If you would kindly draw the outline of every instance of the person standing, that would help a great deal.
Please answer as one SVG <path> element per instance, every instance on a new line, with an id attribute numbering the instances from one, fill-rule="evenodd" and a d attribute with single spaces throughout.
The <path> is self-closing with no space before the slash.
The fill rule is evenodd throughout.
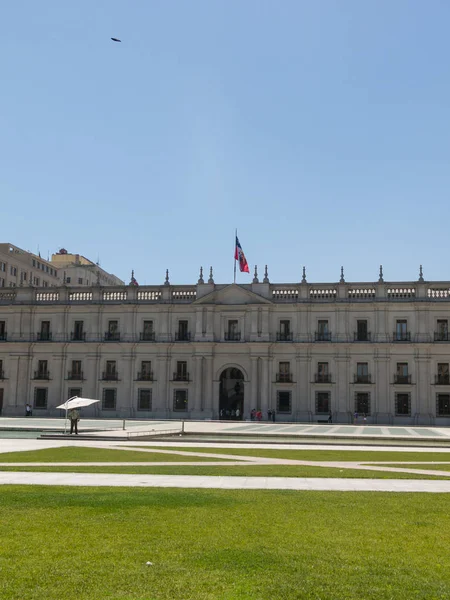
<path id="1" fill-rule="evenodd" d="M 268 412 L 268 421 L 271 421 L 272 419 L 272 410 L 269 409 Z"/>
<path id="2" fill-rule="evenodd" d="M 331 411 L 329 412 L 328 423 L 330 423 L 331 425 L 332 421 L 332 413 Z"/>
<path id="3" fill-rule="evenodd" d="M 272 422 L 275 423 L 275 419 L 276 413 L 274 409 L 272 411 Z"/>
<path id="4" fill-rule="evenodd" d="M 32 416 L 32 409 L 30 404 L 28 402 L 26 405 L 26 417 L 28 417 Z"/>
<path id="5" fill-rule="evenodd" d="M 70 410 L 68 415 L 70 420 L 71 427 L 70 430 L 70 434 L 72 434 L 74 430 L 77 436 L 78 434 L 78 422 L 80 419 L 80 414 L 78 410 L 74 409 Z"/>

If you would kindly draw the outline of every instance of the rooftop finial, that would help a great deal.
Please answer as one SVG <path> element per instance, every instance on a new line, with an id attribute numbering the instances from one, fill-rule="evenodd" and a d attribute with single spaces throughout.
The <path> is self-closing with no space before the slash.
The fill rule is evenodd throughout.
<path id="1" fill-rule="evenodd" d="M 214 284 L 213 273 L 213 269 L 211 265 L 210 270 L 210 272 L 208 282 L 208 284 Z"/>
<path id="2" fill-rule="evenodd" d="M 380 265 L 379 274 L 379 281 L 378 279 L 379 283 L 380 283 L 384 282 L 383 275 L 383 267 L 384 266 Z"/>
<path id="3" fill-rule="evenodd" d="M 128 285 L 133 286 L 137 286 L 139 285 L 137 281 L 134 276 L 134 270 L 132 270 L 131 275 L 130 284 Z"/>
<path id="4" fill-rule="evenodd" d="M 302 279 L 301 283 L 307 283 L 306 276 L 306 270 L 305 266 L 303 266 L 303 270 Z"/>
<path id="5" fill-rule="evenodd" d="M 341 268 L 340 284 L 341 283 L 345 283 L 344 273 L 344 269 L 342 265 Z"/>
<path id="6" fill-rule="evenodd" d="M 254 275 L 253 282 L 254 284 L 259 283 L 258 275 L 257 270 L 257 265 L 255 265 Z"/>
<path id="7" fill-rule="evenodd" d="M 170 285 L 169 276 L 169 271 L 170 270 L 166 269 L 166 276 L 165 280 L 164 285 Z"/>
<path id="8" fill-rule="evenodd" d="M 198 284 L 202 284 L 204 283 L 203 274 L 203 268 L 201 265 L 200 270 L 200 272 L 198 282 Z"/>
<path id="9" fill-rule="evenodd" d="M 417 281 L 422 282 L 424 281 L 423 274 L 422 265 L 420 265 L 419 274 L 419 280 Z"/>
<path id="10" fill-rule="evenodd" d="M 265 265 L 265 269 L 263 283 L 270 283 L 268 275 L 268 267 L 269 266 Z"/>

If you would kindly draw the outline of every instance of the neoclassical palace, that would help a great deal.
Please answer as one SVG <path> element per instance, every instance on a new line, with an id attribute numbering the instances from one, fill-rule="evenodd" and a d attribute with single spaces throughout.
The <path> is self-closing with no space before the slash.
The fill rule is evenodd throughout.
<path id="1" fill-rule="evenodd" d="M 60 416 L 56 406 L 75 395 L 99 399 L 99 403 L 83 410 L 83 416 L 134 418 L 249 419 L 251 409 L 261 410 L 266 420 L 268 411 L 275 411 L 277 421 L 318 422 L 332 418 L 333 423 L 353 423 L 355 412 L 369 424 L 450 425 L 450 342 L 448 324 L 450 316 L 450 282 L 425 282 L 421 272 L 418 282 L 385 283 L 381 271 L 376 283 L 348 283 L 342 274 L 340 283 L 308 284 L 304 273 L 302 283 L 276 284 L 255 277 L 252 284 L 215 285 L 212 275 L 205 282 L 201 273 L 197 285 L 172 285 L 167 274 L 165 284 L 158 286 L 128 286 L 54 287 L 50 288 L 22 287 L 0 290 L 0 405 L 3 415 L 23 415 L 27 401 L 33 406 L 33 415 Z"/>

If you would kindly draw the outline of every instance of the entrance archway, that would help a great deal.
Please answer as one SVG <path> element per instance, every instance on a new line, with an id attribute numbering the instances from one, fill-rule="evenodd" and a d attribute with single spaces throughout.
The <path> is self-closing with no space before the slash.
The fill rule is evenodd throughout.
<path id="1" fill-rule="evenodd" d="M 219 415 L 221 419 L 242 420 L 244 409 L 244 376 L 241 370 L 234 367 L 229 367 L 222 372 L 220 376 L 219 399 Z"/>

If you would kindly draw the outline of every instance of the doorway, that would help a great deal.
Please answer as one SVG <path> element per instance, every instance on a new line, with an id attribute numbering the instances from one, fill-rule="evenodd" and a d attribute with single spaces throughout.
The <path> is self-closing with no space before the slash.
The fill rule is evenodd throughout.
<path id="1" fill-rule="evenodd" d="M 219 400 L 219 416 L 221 419 L 234 420 L 242 420 L 244 409 L 244 377 L 241 369 L 230 367 L 223 371 L 220 377 Z"/>

